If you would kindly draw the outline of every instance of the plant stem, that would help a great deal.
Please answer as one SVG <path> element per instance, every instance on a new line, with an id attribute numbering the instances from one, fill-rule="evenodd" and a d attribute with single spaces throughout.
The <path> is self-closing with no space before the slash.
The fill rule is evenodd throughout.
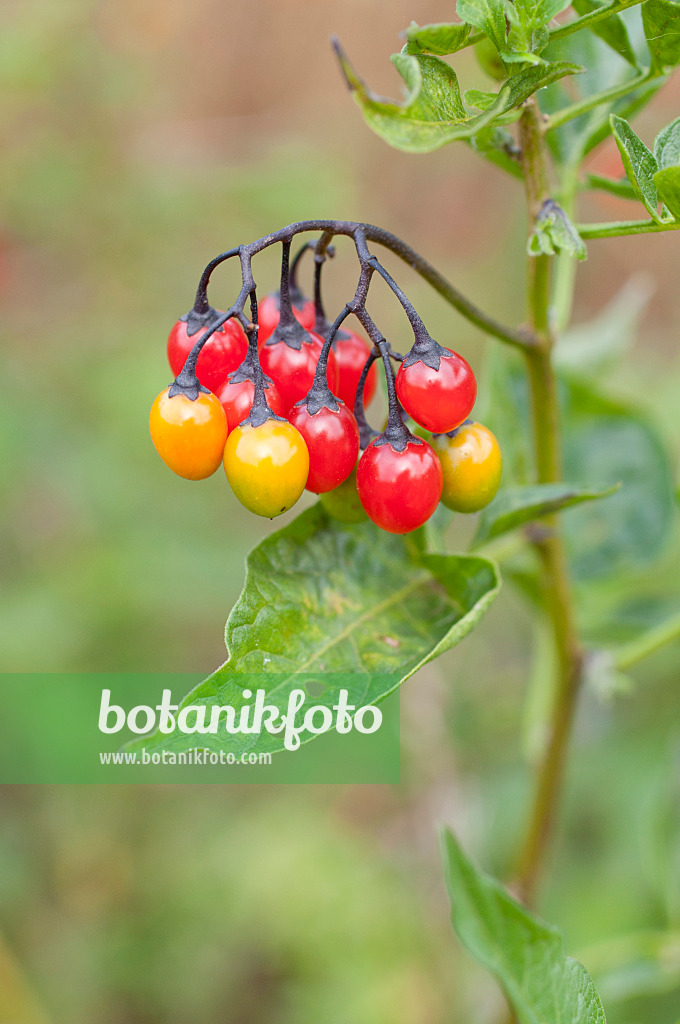
<path id="1" fill-rule="evenodd" d="M 633 640 L 619 648 L 615 653 L 615 667 L 621 671 L 625 671 L 666 645 L 680 639 L 680 612 L 661 623 L 651 628 Z"/>
<path id="2" fill-rule="evenodd" d="M 644 73 L 601 92 L 565 107 L 549 117 L 544 125 L 544 130 L 548 131 L 554 129 L 602 104 L 612 102 L 632 92 L 655 76 L 646 71 Z"/>
<path id="3" fill-rule="evenodd" d="M 581 657 L 574 621 L 573 604 L 567 561 L 557 516 L 545 517 L 534 541 L 541 566 L 542 588 L 546 609 L 551 625 L 556 654 L 555 698 L 546 746 L 537 768 L 536 788 L 527 831 L 517 868 L 517 890 L 526 902 L 532 902 L 541 872 L 554 819 L 578 689 Z M 552 256 L 528 257 L 528 302 L 531 325 L 538 344 L 525 352 L 531 396 L 537 480 L 542 483 L 559 481 L 561 477 L 560 413 L 552 356 L 554 341 L 550 314 L 551 298 Z M 528 104 L 520 122 L 520 131 L 530 232 L 545 199 L 549 198 L 547 162 L 539 108 L 534 97 Z"/>
<path id="4" fill-rule="evenodd" d="M 680 221 L 660 222 L 650 221 L 626 221 L 585 224 L 577 225 L 577 229 L 582 238 L 587 239 L 604 238 L 671 231 L 680 229 Z"/>
<path id="5" fill-rule="evenodd" d="M 640 4 L 644 0 L 611 0 L 611 2 L 583 16 L 567 22 L 550 31 L 550 40 L 560 39 L 579 31 L 611 16 L 624 11 L 633 6 Z"/>

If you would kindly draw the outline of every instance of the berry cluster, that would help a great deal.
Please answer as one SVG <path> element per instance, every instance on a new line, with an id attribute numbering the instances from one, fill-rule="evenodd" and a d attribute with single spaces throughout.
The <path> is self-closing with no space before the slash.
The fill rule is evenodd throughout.
<path id="1" fill-rule="evenodd" d="M 203 274 L 193 309 L 173 326 L 168 341 L 168 359 L 177 379 L 154 400 L 150 416 L 150 433 L 161 458 L 173 471 L 189 479 L 207 478 L 223 463 L 228 482 L 240 502 L 253 513 L 272 518 L 292 508 L 305 489 L 318 494 L 330 515 L 346 523 L 370 519 L 388 532 L 403 534 L 424 525 L 440 502 L 463 513 L 479 510 L 493 498 L 500 482 L 501 460 L 497 440 L 485 427 L 468 419 L 476 399 L 475 375 L 464 357 L 434 341 L 399 286 L 366 247 L 361 225 L 355 225 L 354 239 L 362 270 L 356 293 L 332 324 L 326 319 L 321 298 L 321 267 L 332 249 L 328 230 L 314 246 L 305 245 L 289 266 L 291 239 L 299 225 L 261 241 L 283 243 L 281 289 L 258 302 L 250 265 L 253 247 L 241 247 L 214 259 Z M 394 352 L 364 308 L 369 282 L 376 271 L 386 280 L 403 305 L 414 333 L 414 344 L 404 357 Z M 242 259 L 243 287 L 235 304 L 224 313 L 208 305 L 206 287 L 213 268 L 235 254 Z M 376 360 L 384 366 L 389 412 L 385 430 L 378 434 L 366 422 L 365 409 L 376 391 Z M 303 253 L 312 246 L 316 251 L 314 301 L 305 297 L 297 285 L 297 267 Z M 352 313 L 366 330 L 373 344 L 343 325 Z M 250 320 L 242 310 L 250 297 Z"/>

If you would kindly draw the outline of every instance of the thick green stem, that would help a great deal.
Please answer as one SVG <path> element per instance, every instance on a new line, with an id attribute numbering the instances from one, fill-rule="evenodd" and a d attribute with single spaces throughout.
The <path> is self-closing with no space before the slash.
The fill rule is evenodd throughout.
<path id="1" fill-rule="evenodd" d="M 680 221 L 660 222 L 650 221 L 628 221 L 581 224 L 577 225 L 577 230 L 583 239 L 605 238 L 671 231 L 680 229 Z"/>
<path id="2" fill-rule="evenodd" d="M 553 708 L 546 745 L 537 768 L 536 788 L 527 831 L 517 870 L 517 888 L 522 898 L 530 903 L 535 893 L 554 820 L 578 688 L 581 658 L 575 626 L 568 568 L 557 515 L 545 518 L 534 534 L 534 542 L 541 566 L 541 582 L 546 610 L 551 624 L 556 654 L 557 675 Z M 551 282 L 553 257 L 529 257 L 528 276 L 528 299 L 530 323 L 538 344 L 525 352 L 530 386 L 537 480 L 542 483 L 559 481 L 561 477 L 560 415 L 556 381 L 552 361 L 554 339 L 551 321 Z M 530 101 L 520 123 L 522 158 L 531 231 L 543 203 L 550 195 L 540 110 L 535 100 Z"/>

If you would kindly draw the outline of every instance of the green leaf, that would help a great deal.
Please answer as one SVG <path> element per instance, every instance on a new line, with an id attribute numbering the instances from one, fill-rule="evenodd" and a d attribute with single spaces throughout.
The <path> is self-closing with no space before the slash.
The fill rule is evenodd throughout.
<path id="1" fill-rule="evenodd" d="M 673 67 L 680 64 L 680 5 L 672 0 L 647 0 L 642 6 L 642 19 L 654 70 L 661 71 L 668 67 Z"/>
<path id="2" fill-rule="evenodd" d="M 534 231 L 527 244 L 527 250 L 530 255 L 536 256 L 541 254 L 552 255 L 558 252 L 566 253 L 581 261 L 587 259 L 587 250 L 585 244 L 574 226 L 563 209 L 553 199 L 548 199 L 544 203 L 536 221 Z"/>
<path id="3" fill-rule="evenodd" d="M 498 536 L 541 517 L 584 502 L 607 497 L 615 493 L 619 485 L 612 486 L 599 490 L 595 490 L 565 483 L 552 483 L 504 488 L 483 511 L 472 544 L 473 549 Z"/>
<path id="4" fill-rule="evenodd" d="M 654 176 L 658 169 L 655 157 L 639 138 L 630 125 L 624 118 L 611 114 L 610 119 L 611 128 L 620 152 L 626 174 L 637 195 L 655 221 L 660 221 L 658 213 L 658 199 Z"/>
<path id="5" fill-rule="evenodd" d="M 443 837 L 443 851 L 453 927 L 468 952 L 495 977 L 507 995 L 520 1024 L 605 1024 L 604 1010 L 590 975 L 581 963 L 566 955 L 563 938 L 558 929 L 541 921 L 516 901 L 498 881 L 478 871 L 465 855 L 453 835 L 446 830 Z"/>
<path id="6" fill-rule="evenodd" d="M 669 167 L 680 165 L 680 118 L 677 118 L 662 130 L 657 136 L 654 143 L 654 155 L 659 169 L 663 170 Z"/>
<path id="7" fill-rule="evenodd" d="M 465 102 L 468 106 L 472 106 L 484 111 L 489 109 L 497 102 L 497 93 L 482 91 L 475 89 L 470 89 L 465 91 L 464 98 Z"/>
<path id="8" fill-rule="evenodd" d="M 588 502 L 570 511 L 563 524 L 573 571 L 581 579 L 613 577 L 622 572 L 629 574 L 653 562 L 663 551 L 671 535 L 676 517 L 674 494 L 675 468 L 661 436 L 644 412 L 627 402 L 609 397 L 601 390 L 599 366 L 591 367 L 592 379 L 577 379 L 560 371 L 559 397 L 564 420 L 564 476 L 594 490 L 621 481 L 621 489 L 605 502 Z M 530 400 L 523 364 L 513 353 L 494 351 L 488 405 L 482 420 L 498 437 L 503 453 L 506 486 L 531 482 L 533 461 L 529 416 Z"/>
<path id="9" fill-rule="evenodd" d="M 659 198 L 675 220 L 680 220 L 680 166 L 666 168 L 657 172 L 653 178 L 655 187 Z"/>
<path id="10" fill-rule="evenodd" d="M 334 42 L 335 48 L 346 80 L 370 127 L 391 145 L 408 152 L 429 152 L 455 140 L 469 139 L 490 124 L 507 120 L 510 111 L 519 106 L 537 90 L 565 75 L 578 73 L 583 69 L 573 64 L 555 64 L 525 69 L 503 85 L 489 109 L 478 115 L 468 113 L 462 103 L 457 77 L 451 67 L 437 56 L 398 54 L 391 58 L 409 91 L 402 104 L 374 95 L 355 72 L 339 44 Z"/>
<path id="11" fill-rule="evenodd" d="M 625 22 L 619 15 L 611 15 L 608 17 L 590 26 L 590 31 L 594 33 L 623 58 L 634 67 L 638 68 L 638 61 L 630 40 Z M 572 6 L 578 15 L 585 15 L 602 7 L 607 0 L 572 0 Z"/>
<path id="12" fill-rule="evenodd" d="M 506 21 L 504 0 L 457 0 L 456 7 L 456 13 L 461 20 L 484 32 L 486 36 L 492 40 L 499 52 L 505 50 L 506 36 Z"/>
<path id="13" fill-rule="evenodd" d="M 455 23 L 441 23 L 419 26 L 414 22 L 406 31 L 406 53 L 411 54 L 418 54 L 427 53 L 442 56 L 453 54 L 466 46 L 471 32 L 471 26 L 467 24 Z"/>
<path id="14" fill-rule="evenodd" d="M 554 62 L 526 68 L 508 80 L 501 89 L 498 95 L 499 100 L 505 96 L 505 102 L 497 104 L 504 110 L 518 107 L 534 94 L 558 80 L 568 75 L 579 75 L 585 70 L 582 66 L 567 62 Z"/>
<path id="15" fill-rule="evenodd" d="M 576 101 L 586 99 L 630 79 L 630 64 L 591 31 L 581 31 L 551 43 L 542 55 L 552 61 L 567 60 L 586 66 L 587 72 L 569 83 L 569 91 L 559 82 L 541 94 L 541 107 L 544 112 L 551 114 Z M 585 154 L 610 134 L 609 115 L 612 111 L 628 119 L 648 102 L 661 86 L 663 79 L 656 78 L 637 87 L 635 91 L 610 104 L 599 104 L 588 112 L 548 133 L 548 142 L 557 160 L 561 163 L 576 166 Z M 642 43 L 646 52 L 644 37 Z"/>
<path id="16" fill-rule="evenodd" d="M 484 558 L 424 553 L 423 533 L 400 537 L 383 532 L 370 523 L 349 527 L 329 519 L 319 502 L 281 530 L 267 537 L 248 555 L 245 585 L 225 628 L 229 660 L 185 698 L 183 705 L 233 705 L 237 710 L 249 701 L 243 697 L 243 686 L 265 689 L 268 702 L 285 713 L 290 692 L 297 687 L 307 692 L 323 683 L 321 695 L 313 694 L 313 703 L 333 708 L 341 688 L 349 689 L 350 703 L 362 705 L 379 702 L 427 663 L 460 642 L 477 623 L 495 597 L 500 583 L 494 565 Z M 272 752 L 282 749 L 282 737 L 268 734 L 229 734 L 223 731 L 200 737 L 213 750 Z M 195 744 L 195 735 L 157 736 L 139 741 L 149 750 Z"/>

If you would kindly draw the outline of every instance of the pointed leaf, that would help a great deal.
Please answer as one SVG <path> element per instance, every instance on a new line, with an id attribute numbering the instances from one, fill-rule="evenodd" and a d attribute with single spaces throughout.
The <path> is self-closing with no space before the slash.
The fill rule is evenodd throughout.
<path id="1" fill-rule="evenodd" d="M 671 0 L 647 0 L 642 6 L 642 19 L 652 61 L 652 68 L 658 71 L 680 64 L 680 4 Z"/>
<path id="2" fill-rule="evenodd" d="M 489 540 L 544 516 L 581 503 L 610 496 L 618 490 L 619 485 L 599 490 L 561 483 L 510 487 L 504 488 L 482 513 L 472 545 L 473 550 Z"/>
<path id="3" fill-rule="evenodd" d="M 245 586 L 226 623 L 226 641 L 230 659 L 191 693 L 181 705 L 232 706 L 238 710 L 249 702 L 244 696 L 244 687 L 265 689 L 267 702 L 285 713 L 291 691 L 297 688 L 313 695 L 313 704 L 334 708 L 341 688 L 348 688 L 351 704 L 376 704 L 428 662 L 460 642 L 477 623 L 497 593 L 499 582 L 494 565 L 484 558 L 423 553 L 423 534 L 401 537 L 385 533 L 370 523 L 350 527 L 330 520 L 319 503 L 279 531 L 267 537 L 248 556 Z M 282 749 L 281 735 L 232 733 L 220 728 L 217 733 L 201 735 L 201 742 L 213 750 L 272 752 Z M 196 745 L 195 735 L 157 735 L 139 741 L 147 750 Z"/>
<path id="4" fill-rule="evenodd" d="M 658 208 L 658 199 L 654 176 L 658 168 L 655 157 L 637 135 L 628 122 L 613 113 L 610 118 L 610 123 L 628 178 L 638 197 L 643 203 L 654 220 L 659 221 Z"/>
<path id="5" fill-rule="evenodd" d="M 541 921 L 516 901 L 498 881 L 478 871 L 465 855 L 453 835 L 447 830 L 443 837 L 443 850 L 453 926 L 462 943 L 476 960 L 493 974 L 506 993 L 520 1024 L 605 1024 L 604 1010 L 592 980 L 583 964 L 566 955 L 563 938 L 558 929 Z"/>
<path id="6" fill-rule="evenodd" d="M 413 22 L 405 32 L 407 41 L 406 50 L 408 54 L 418 54 L 427 53 L 442 56 L 453 54 L 467 45 L 471 31 L 471 25 L 460 23 L 439 23 L 420 26 Z"/>
<path id="7" fill-rule="evenodd" d="M 577 73 L 584 69 L 572 64 L 558 63 L 525 69 L 503 85 L 489 109 L 478 115 L 469 114 L 462 104 L 457 78 L 452 68 L 440 58 L 426 55 L 397 54 L 391 58 L 407 86 L 408 94 L 402 104 L 374 95 L 356 73 L 337 42 L 335 46 L 346 80 L 370 127 L 391 145 L 408 152 L 429 152 L 457 139 L 469 139 L 489 124 L 506 121 L 511 115 L 511 111 L 539 89 L 565 75 Z"/>

